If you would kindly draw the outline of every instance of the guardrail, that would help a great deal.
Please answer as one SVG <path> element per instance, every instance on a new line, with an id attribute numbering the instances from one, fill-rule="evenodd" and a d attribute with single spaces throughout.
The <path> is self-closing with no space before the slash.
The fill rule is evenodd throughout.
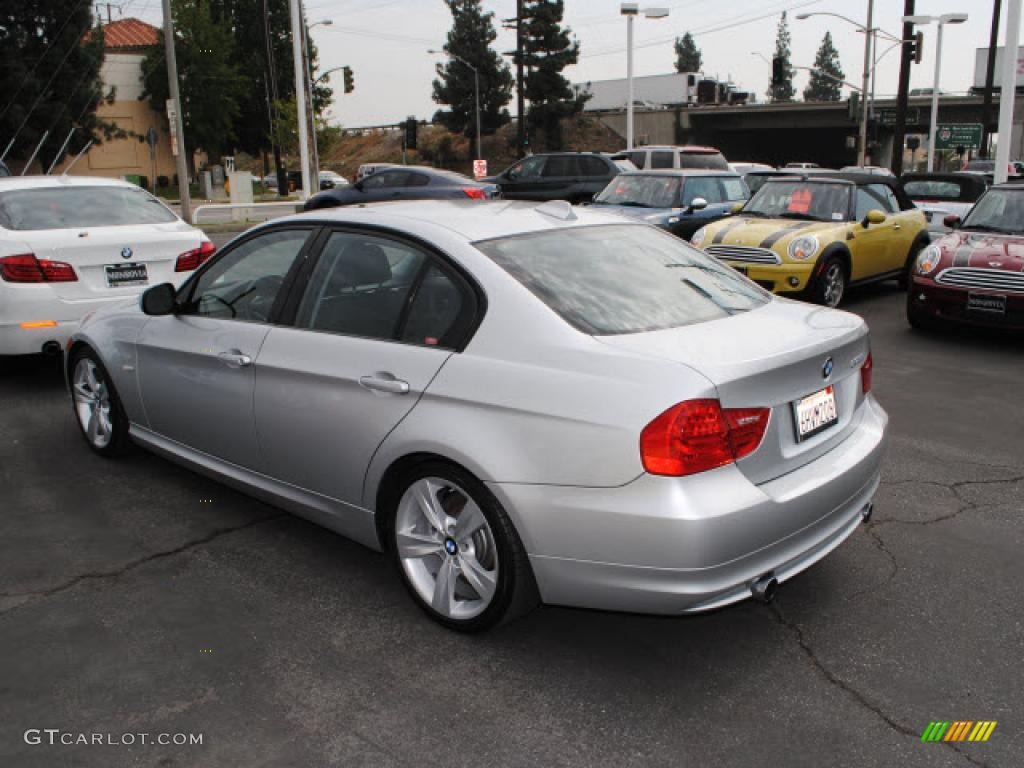
<path id="1" fill-rule="evenodd" d="M 257 202 L 202 204 L 193 209 L 190 223 L 194 225 L 199 223 L 201 213 L 205 211 L 228 210 L 243 215 L 237 216 L 232 215 L 232 221 L 244 221 L 252 219 L 251 210 L 262 208 L 291 208 L 286 214 L 302 212 L 303 201 L 279 201 L 275 202 Z M 271 217 L 265 217 L 261 220 L 265 220 Z"/>

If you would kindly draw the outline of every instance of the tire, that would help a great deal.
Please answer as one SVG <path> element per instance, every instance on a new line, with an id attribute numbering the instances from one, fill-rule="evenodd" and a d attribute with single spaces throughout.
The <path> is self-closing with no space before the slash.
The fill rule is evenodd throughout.
<path id="1" fill-rule="evenodd" d="M 848 273 L 844 262 L 839 256 L 826 256 L 822 268 L 811 286 L 810 297 L 813 302 L 832 308 L 838 307 L 845 295 L 848 285 Z"/>
<path id="2" fill-rule="evenodd" d="M 440 461 L 428 461 L 416 465 L 400 477 L 383 513 L 389 516 L 388 548 L 404 583 L 416 603 L 434 620 L 450 629 L 466 632 L 483 631 L 527 613 L 539 602 L 529 560 L 513 524 L 494 495 L 476 478 L 457 466 Z M 464 519 L 465 530 L 458 530 Z"/>
<path id="3" fill-rule="evenodd" d="M 912 245 L 906 262 L 903 271 L 897 279 L 898 286 L 902 290 L 907 290 L 910 283 L 910 277 L 918 255 L 922 249 L 926 247 L 931 241 L 918 240 Z"/>
<path id="4" fill-rule="evenodd" d="M 128 420 L 110 376 L 94 351 L 85 346 L 73 352 L 69 365 L 73 414 L 84 440 L 95 453 L 108 458 L 122 453 L 128 443 Z"/>

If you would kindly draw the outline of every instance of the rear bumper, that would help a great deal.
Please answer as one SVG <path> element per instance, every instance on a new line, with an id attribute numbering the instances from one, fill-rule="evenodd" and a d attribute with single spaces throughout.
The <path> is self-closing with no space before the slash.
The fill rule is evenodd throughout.
<path id="1" fill-rule="evenodd" d="M 490 486 L 515 520 L 526 547 L 543 600 L 547 603 L 644 613 L 677 614 L 710 610 L 750 597 L 750 583 L 769 572 L 781 583 L 812 565 L 844 541 L 858 525 L 877 488 L 886 441 L 887 415 L 871 396 L 864 403 L 858 426 L 844 441 L 824 455 L 785 476 L 756 486 L 734 465 L 682 479 L 644 475 L 623 487 L 602 489 L 496 484 Z"/>
<path id="2" fill-rule="evenodd" d="M 59 299 L 48 284 L 11 286 L 0 283 L 0 355 L 36 354 L 41 352 L 47 343 L 56 342 L 62 349 L 87 313 L 125 300 L 129 298 L 123 295 L 105 298 L 70 301 Z"/>
<path id="3" fill-rule="evenodd" d="M 1024 330 L 1024 294 L 1008 292 L 981 290 L 972 291 L 967 289 L 944 286 L 914 275 L 908 296 L 908 309 L 936 320 L 967 325 Z M 1006 297 L 1006 313 L 983 311 L 967 311 L 968 293 L 983 294 Z"/>

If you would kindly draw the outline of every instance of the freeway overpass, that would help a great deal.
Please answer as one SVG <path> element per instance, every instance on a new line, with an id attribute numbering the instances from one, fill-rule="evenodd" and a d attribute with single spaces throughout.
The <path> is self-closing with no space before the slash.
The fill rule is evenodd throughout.
<path id="1" fill-rule="evenodd" d="M 850 117 L 847 101 L 835 102 L 800 102 L 635 110 L 635 132 L 640 144 L 704 144 L 718 147 L 730 160 L 762 162 L 778 165 L 793 161 L 807 161 L 833 168 L 856 163 L 855 139 L 859 125 Z M 893 117 L 896 105 L 894 99 L 878 99 L 874 111 L 881 119 L 873 149 L 872 164 L 889 166 L 893 149 Z M 940 101 L 939 123 L 981 123 L 982 96 L 943 96 Z M 906 132 L 922 136 L 921 148 L 915 156 L 924 159 L 930 120 L 930 97 L 910 98 Z M 1024 99 L 1017 98 L 1010 156 L 1014 159 L 1024 158 Z M 599 113 L 600 120 L 622 136 L 626 135 L 624 111 Z M 990 129 L 997 130 L 999 94 L 994 99 Z"/>

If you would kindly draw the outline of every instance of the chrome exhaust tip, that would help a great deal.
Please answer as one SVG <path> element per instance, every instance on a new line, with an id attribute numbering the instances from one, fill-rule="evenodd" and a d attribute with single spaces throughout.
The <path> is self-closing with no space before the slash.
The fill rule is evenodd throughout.
<path id="1" fill-rule="evenodd" d="M 771 603 L 775 596 L 778 588 L 778 582 L 774 575 L 770 573 L 757 579 L 751 584 L 750 589 L 753 599 L 762 603 Z"/>
<path id="2" fill-rule="evenodd" d="M 873 512 L 873 503 L 869 502 L 861 511 L 862 518 L 864 523 L 869 522 L 872 516 Z"/>

